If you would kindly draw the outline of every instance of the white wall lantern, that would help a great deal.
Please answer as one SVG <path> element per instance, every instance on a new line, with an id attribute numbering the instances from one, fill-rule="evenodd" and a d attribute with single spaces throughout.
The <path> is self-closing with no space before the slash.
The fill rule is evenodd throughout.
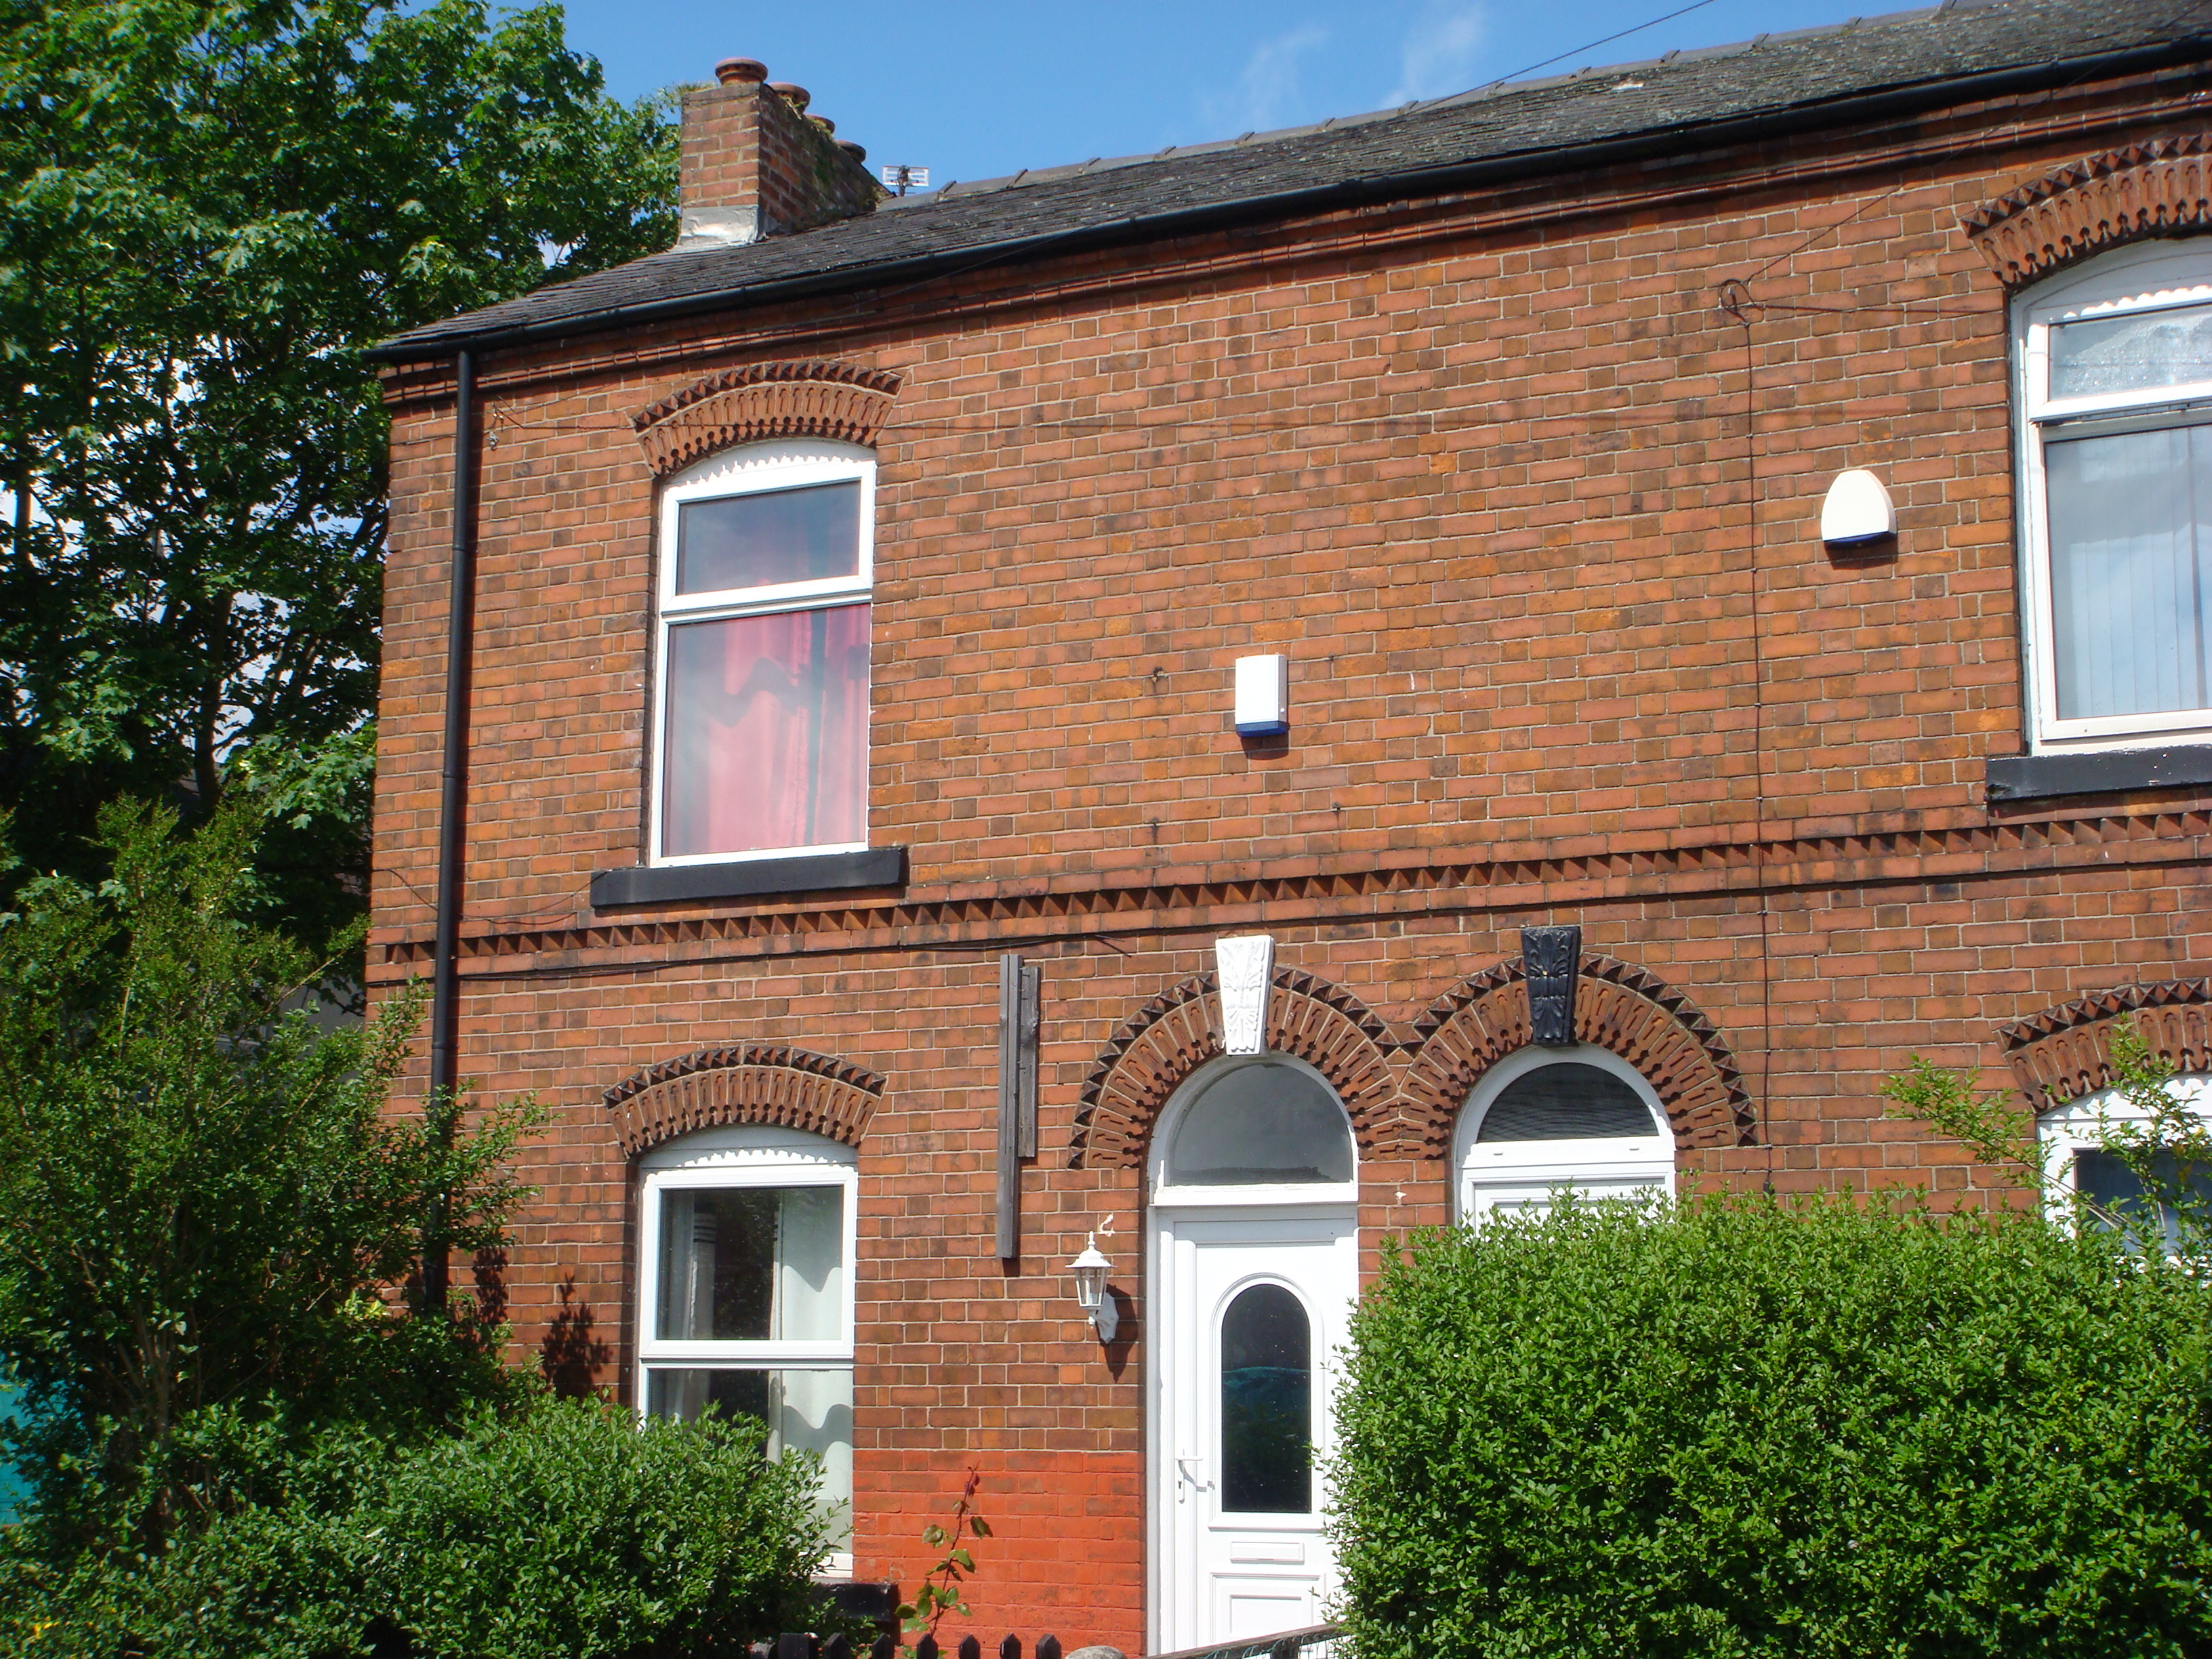
<path id="1" fill-rule="evenodd" d="M 1076 1297 L 1079 1309 L 1089 1320 L 1102 1343 L 1112 1343 L 1118 1327 L 1117 1308 L 1107 1292 L 1106 1279 L 1112 1262 L 1097 1249 L 1095 1232 L 1088 1237 L 1085 1250 L 1069 1264 L 1076 1281 Z"/>
<path id="2" fill-rule="evenodd" d="M 1234 681 L 1234 725 L 1240 736 L 1280 735 L 1288 732 L 1287 703 L 1287 656 L 1279 654 L 1244 657 L 1236 660 Z"/>
<path id="3" fill-rule="evenodd" d="M 1822 507 L 1820 529 L 1823 543 L 1832 546 L 1849 546 L 1881 540 L 1894 535 L 1896 528 L 1894 508 L 1887 489 L 1872 471 L 1853 468 L 1838 474 L 1826 493 Z"/>

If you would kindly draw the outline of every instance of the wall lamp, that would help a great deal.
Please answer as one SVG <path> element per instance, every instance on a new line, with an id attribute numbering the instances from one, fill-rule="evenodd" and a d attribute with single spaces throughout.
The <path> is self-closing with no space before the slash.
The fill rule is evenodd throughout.
<path id="1" fill-rule="evenodd" d="M 1076 1281 L 1076 1297 L 1079 1308 L 1090 1322 L 1102 1343 L 1112 1343 L 1118 1328 L 1117 1308 L 1107 1291 L 1106 1279 L 1111 1266 L 1110 1260 L 1097 1249 L 1095 1232 L 1087 1238 L 1085 1249 L 1069 1264 Z"/>

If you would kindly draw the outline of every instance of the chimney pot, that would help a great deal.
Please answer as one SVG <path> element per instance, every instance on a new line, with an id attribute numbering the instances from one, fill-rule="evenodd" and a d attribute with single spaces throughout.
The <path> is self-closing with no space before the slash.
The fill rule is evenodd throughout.
<path id="1" fill-rule="evenodd" d="M 855 142 L 846 140 L 839 140 L 838 144 L 839 148 L 857 162 L 866 163 L 866 152 L 863 147 Z"/>
<path id="2" fill-rule="evenodd" d="M 764 82 L 768 72 L 766 65 L 761 61 L 746 58 L 731 58 L 720 61 L 714 67 L 718 83 L 726 85 L 735 83 L 757 83 Z"/>
<path id="3" fill-rule="evenodd" d="M 836 130 L 834 122 L 829 118 L 817 115 L 810 115 L 807 118 L 818 126 L 826 133 L 834 135 Z"/>
<path id="4" fill-rule="evenodd" d="M 799 113 L 804 113 L 811 102 L 811 95 L 805 88 L 793 82 L 771 83 L 770 89 L 779 94 Z"/>

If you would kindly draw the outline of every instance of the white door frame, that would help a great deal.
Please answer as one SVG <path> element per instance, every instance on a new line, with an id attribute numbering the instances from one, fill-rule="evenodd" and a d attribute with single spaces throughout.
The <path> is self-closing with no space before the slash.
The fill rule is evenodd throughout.
<path id="1" fill-rule="evenodd" d="M 1342 1237 L 1352 1255 L 1347 1278 L 1356 1295 L 1358 1267 L 1358 1182 L 1356 1141 L 1353 1179 L 1343 1183 L 1170 1188 L 1165 1184 L 1166 1157 L 1183 1112 L 1202 1087 L 1226 1066 L 1251 1061 L 1216 1060 L 1183 1081 L 1155 1125 L 1148 1170 L 1144 1261 L 1152 1340 L 1146 1342 L 1146 1442 L 1148 1570 L 1146 1575 L 1147 1645 L 1155 1652 L 1168 1651 L 1176 1599 L 1196 1564 L 1182 1559 L 1177 1497 L 1176 1424 L 1167 1390 L 1180 1372 L 1184 1390 L 1194 1390 L 1200 1354 L 1177 1352 L 1175 1326 L 1189 1322 L 1170 1281 L 1170 1248 L 1176 1237 L 1262 1244 L 1270 1232 L 1286 1244 L 1319 1243 L 1323 1234 Z M 1322 1463 L 1334 1443 L 1330 1392 L 1334 1378 L 1334 1352 L 1346 1340 L 1349 1299 L 1341 1312 L 1316 1306 L 1314 1296 L 1286 1275 L 1261 1269 L 1248 1273 L 1232 1288 L 1238 1293 L 1249 1283 L 1285 1283 L 1305 1305 L 1311 1325 L 1316 1508 L 1322 1506 Z M 1296 1067 L 1336 1092 L 1316 1069 L 1289 1055 L 1269 1053 L 1253 1059 Z M 1200 1401 L 1200 1421 L 1211 1421 L 1212 1412 Z"/>

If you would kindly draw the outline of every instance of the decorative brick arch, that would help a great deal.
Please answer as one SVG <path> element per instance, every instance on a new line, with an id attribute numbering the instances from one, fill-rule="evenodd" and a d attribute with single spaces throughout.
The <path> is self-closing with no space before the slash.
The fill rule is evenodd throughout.
<path id="1" fill-rule="evenodd" d="M 605 1105 L 616 1115 L 618 1138 L 626 1155 L 634 1157 L 668 1139 L 701 1128 L 736 1124 L 760 1124 L 799 1129 L 857 1147 L 885 1086 L 882 1077 L 846 1062 L 787 1047 L 744 1046 L 702 1050 L 642 1069 L 605 1092 Z"/>
<path id="2" fill-rule="evenodd" d="M 1658 1094 L 1680 1146 L 1714 1147 L 1756 1145 L 1758 1118 L 1736 1065 L 1717 1029 L 1686 998 L 1641 968 L 1589 951 L 1578 959 L 1573 1031 L 1577 1041 L 1604 1048 L 1635 1066 Z M 1480 1075 L 1530 1041 L 1528 997 L 1522 960 L 1516 956 L 1470 977 L 1432 1004 L 1415 1025 L 1416 1050 L 1401 1097 L 1402 1135 L 1407 1148 L 1429 1158 L 1448 1156 L 1454 1122 Z"/>
<path id="3" fill-rule="evenodd" d="M 2212 980 L 2200 978 L 2140 984 L 2094 993 L 1999 1028 L 1999 1038 L 2022 1095 L 2039 1111 L 2070 1103 L 2111 1084 L 2111 1034 L 2115 1021 L 2132 1014 L 2139 1034 L 2153 1051 L 2181 1072 L 2212 1072 Z"/>
<path id="4" fill-rule="evenodd" d="M 1184 981 L 1145 1005 L 1118 1029 L 1083 1084 L 1069 1166 L 1143 1168 L 1152 1128 L 1176 1088 L 1203 1065 L 1224 1053 L 1215 974 L 1205 973 Z M 1266 1036 L 1267 1049 L 1304 1060 L 1326 1079 L 1346 1107 L 1362 1150 L 1378 1151 L 1395 1138 L 1395 1088 L 1388 1054 L 1398 1045 L 1388 1025 L 1342 988 L 1300 970 L 1278 966 L 1272 976 Z"/>
<path id="5" fill-rule="evenodd" d="M 902 382 L 897 374 L 828 361 L 796 361 L 754 364 L 718 374 L 648 407 L 632 419 L 656 477 L 664 477 L 703 457 L 738 444 L 779 438 L 816 437 L 872 447 Z"/>
<path id="6" fill-rule="evenodd" d="M 2006 286 L 2015 289 L 2083 258 L 2138 240 L 2212 229 L 2212 135 L 2199 133 L 2159 139 L 2076 161 L 1962 216 L 1962 228 Z"/>

